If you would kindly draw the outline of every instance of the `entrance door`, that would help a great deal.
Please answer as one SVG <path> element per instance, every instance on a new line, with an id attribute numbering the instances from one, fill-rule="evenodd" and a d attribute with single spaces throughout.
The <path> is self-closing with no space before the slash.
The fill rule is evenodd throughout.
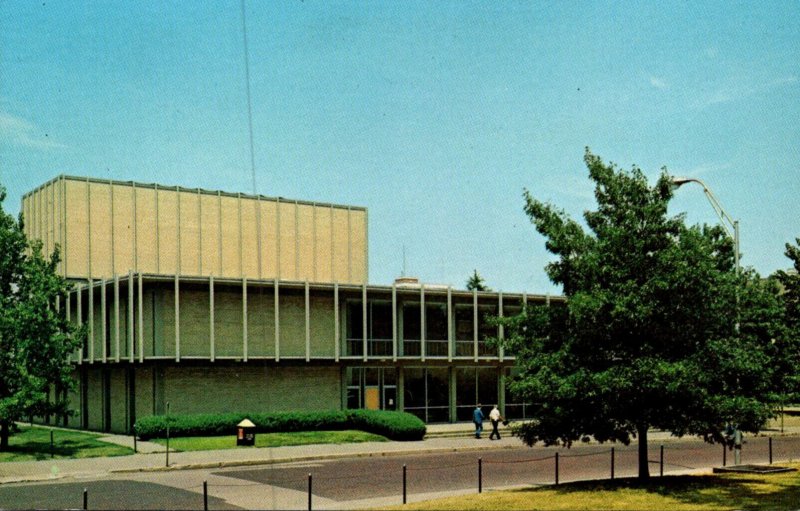
<path id="1" fill-rule="evenodd" d="M 380 410 L 380 394 L 378 386 L 366 386 L 365 389 L 365 395 L 364 408 L 371 410 Z"/>

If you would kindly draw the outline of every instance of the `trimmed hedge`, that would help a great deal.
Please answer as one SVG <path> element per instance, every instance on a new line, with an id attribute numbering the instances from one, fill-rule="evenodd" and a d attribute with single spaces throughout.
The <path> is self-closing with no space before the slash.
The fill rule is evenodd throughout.
<path id="1" fill-rule="evenodd" d="M 339 411 L 309 412 L 241 413 L 205 414 L 160 416 L 149 416 L 137 420 L 134 427 L 139 439 L 166 438 L 167 419 L 169 420 L 170 436 L 214 436 L 235 434 L 237 424 L 246 418 L 255 424 L 257 433 L 355 429 L 384 436 L 392 440 L 409 441 L 422 439 L 427 431 L 425 425 L 418 417 L 405 412 L 350 409 Z"/>

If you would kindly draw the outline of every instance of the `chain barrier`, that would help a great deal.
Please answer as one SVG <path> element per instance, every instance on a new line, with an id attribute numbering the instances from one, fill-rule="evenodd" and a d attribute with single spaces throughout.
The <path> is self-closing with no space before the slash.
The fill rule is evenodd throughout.
<path id="1" fill-rule="evenodd" d="M 449 470 L 466 467 L 477 467 L 477 489 L 480 494 L 483 490 L 483 464 L 502 465 L 508 465 L 537 462 L 551 460 L 555 460 L 555 484 L 559 485 L 559 458 L 581 458 L 595 456 L 606 456 L 610 454 L 610 478 L 615 479 L 615 456 L 621 453 L 613 447 L 606 450 L 576 454 L 563 454 L 556 452 L 550 455 L 532 458 L 510 460 L 478 458 L 472 461 L 434 466 L 411 467 L 406 464 L 402 465 L 402 503 L 407 503 L 407 472 L 426 472 L 442 470 Z M 303 480 L 307 478 L 308 503 L 308 509 L 311 510 L 312 500 L 312 474 L 308 473 L 304 478 L 298 475 L 260 481 L 233 483 L 217 483 L 209 484 L 207 480 L 202 483 L 183 487 L 169 485 L 173 488 L 183 490 L 194 490 L 202 488 L 204 510 L 208 510 L 208 497 L 210 490 L 217 487 L 222 488 L 248 487 L 278 485 L 290 482 L 292 487 L 302 484 Z M 694 470 L 696 467 L 666 461 L 664 454 L 664 445 L 660 445 L 660 459 L 647 459 L 648 464 L 658 464 L 663 477 L 664 467 Z M 365 473 L 337 476 L 313 476 L 317 482 L 343 481 L 357 479 L 364 479 Z M 378 478 L 382 481 L 392 481 L 399 475 L 385 470 Z M 88 509 L 88 489 L 83 489 L 83 509 Z M 772 437 L 769 437 L 769 462 L 772 463 L 773 445 Z M 692 446 L 676 446 L 669 451 L 678 451 L 696 448 Z M 376 472 L 368 472 L 375 482 Z M 635 449 L 628 449 L 621 452 L 635 452 Z M 723 452 L 723 466 L 725 461 Z"/>

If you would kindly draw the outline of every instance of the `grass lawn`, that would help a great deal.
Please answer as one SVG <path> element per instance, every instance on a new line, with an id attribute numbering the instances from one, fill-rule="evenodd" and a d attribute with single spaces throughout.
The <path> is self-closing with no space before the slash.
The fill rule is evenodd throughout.
<path id="1" fill-rule="evenodd" d="M 272 447 L 296 445 L 337 443 L 351 443 L 381 441 L 388 441 L 385 437 L 375 434 L 352 430 L 342 431 L 319 431 L 276 433 L 260 433 L 256 435 L 256 447 Z M 190 451 L 224 449 L 237 448 L 235 435 L 227 435 L 225 436 L 207 436 L 170 438 L 170 449 L 181 451 Z M 153 439 L 152 441 L 166 446 L 166 439 Z"/>
<path id="2" fill-rule="evenodd" d="M 593 481 L 572 483 L 554 487 L 506 491 L 489 491 L 484 493 L 412 503 L 408 505 L 416 510 L 587 510 L 599 509 L 610 510 L 728 510 L 741 509 L 756 510 L 797 509 L 800 502 L 800 476 L 797 471 L 770 475 L 744 474 L 728 474 L 672 476 L 653 478 L 649 484 L 640 484 L 636 479 L 620 479 L 613 481 Z M 381 509 L 408 509 L 401 505 Z M 786 465 L 800 469 L 800 463 Z"/>
<path id="3" fill-rule="evenodd" d="M 125 447 L 96 440 L 101 435 L 90 433 L 58 429 L 54 429 L 54 458 L 79 458 L 126 455 L 133 454 L 133 450 Z M 0 453 L 0 462 L 15 461 L 25 461 L 50 459 L 50 429 L 41 427 L 30 427 L 22 426 L 20 432 L 11 435 L 9 439 L 9 451 Z"/>

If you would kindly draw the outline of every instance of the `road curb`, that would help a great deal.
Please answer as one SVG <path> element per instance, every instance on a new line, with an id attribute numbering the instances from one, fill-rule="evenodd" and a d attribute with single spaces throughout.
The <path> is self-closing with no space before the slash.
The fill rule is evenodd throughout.
<path id="1" fill-rule="evenodd" d="M 187 470 L 217 468 L 225 468 L 242 466 L 270 465 L 306 461 L 321 461 L 334 459 L 355 458 L 389 457 L 419 454 L 430 454 L 452 452 L 471 452 L 504 450 L 520 447 L 517 445 L 507 445 L 509 446 L 463 447 L 450 447 L 381 452 L 341 453 L 320 455 L 298 456 L 266 459 L 221 461 L 217 462 L 203 462 L 184 464 L 171 464 L 170 466 L 112 469 L 108 473 L 130 473 L 157 472 L 177 470 Z"/>

